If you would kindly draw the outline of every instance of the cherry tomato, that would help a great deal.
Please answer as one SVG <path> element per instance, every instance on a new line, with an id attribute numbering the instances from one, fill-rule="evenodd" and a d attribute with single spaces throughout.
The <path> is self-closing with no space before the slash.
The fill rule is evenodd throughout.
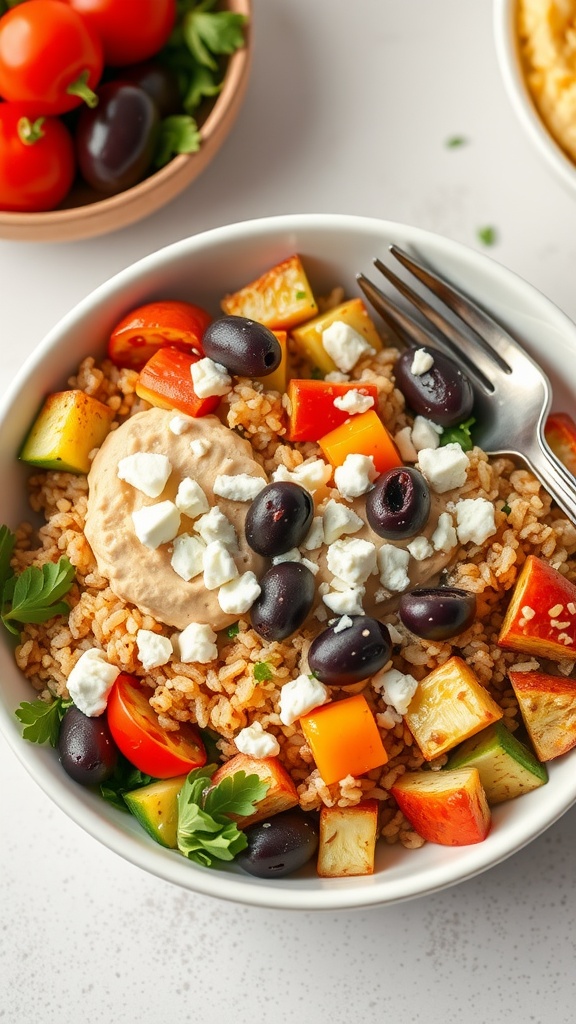
<path id="1" fill-rule="evenodd" d="M 188 353 L 194 352 L 203 356 L 202 339 L 205 329 L 211 321 L 210 315 L 203 308 L 187 302 L 175 300 L 164 300 L 143 305 L 131 311 L 116 325 L 109 340 L 108 356 L 116 365 L 141 370 L 157 349 L 169 346 Z"/>
<path id="2" fill-rule="evenodd" d="M 156 54 L 166 43 L 174 26 L 176 17 L 176 0 L 68 0 L 71 7 L 75 9 L 102 40 L 106 65 L 123 66 L 143 61 Z"/>
<path id="3" fill-rule="evenodd" d="M 29 0 L 5 13 L 0 19 L 0 94 L 5 100 L 28 103 L 38 114 L 55 115 L 71 110 L 84 100 L 91 106 L 96 102 L 93 90 L 99 82 L 103 68 L 102 44 L 93 29 L 85 23 L 78 13 L 60 0 Z"/>
<path id="4" fill-rule="evenodd" d="M 20 104 L 0 103 L 0 209 L 14 211 L 45 211 L 53 209 L 66 196 L 72 185 L 75 174 L 75 162 L 73 142 L 67 129 L 59 119 L 51 117 L 33 119 L 27 116 L 28 108 Z"/>
<path id="5" fill-rule="evenodd" d="M 139 770 L 158 779 L 175 777 L 205 764 L 207 757 L 205 749 L 198 733 L 194 727 L 184 723 L 177 732 L 169 732 L 160 727 L 158 719 L 137 679 L 129 674 L 121 673 L 117 678 L 108 699 L 107 720 L 114 741 L 123 755 Z"/>

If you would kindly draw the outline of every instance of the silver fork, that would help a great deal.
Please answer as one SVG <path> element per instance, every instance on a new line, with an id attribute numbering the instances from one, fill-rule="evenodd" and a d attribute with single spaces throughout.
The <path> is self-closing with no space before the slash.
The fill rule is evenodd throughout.
<path id="1" fill-rule="evenodd" d="M 370 303 L 406 344 L 412 347 L 436 347 L 455 361 L 471 381 L 475 393 L 473 438 L 489 455 L 505 455 L 520 459 L 530 468 L 562 510 L 572 521 L 576 521 L 576 480 L 550 450 L 544 436 L 544 427 L 551 404 L 552 390 L 546 374 L 511 335 L 484 310 L 444 278 L 393 244 L 389 249 L 393 257 L 440 301 L 441 305 L 433 304 L 394 273 L 379 259 L 374 260 L 375 266 L 407 301 L 419 311 L 423 322 L 413 317 L 362 274 L 356 275 L 359 285 Z"/>

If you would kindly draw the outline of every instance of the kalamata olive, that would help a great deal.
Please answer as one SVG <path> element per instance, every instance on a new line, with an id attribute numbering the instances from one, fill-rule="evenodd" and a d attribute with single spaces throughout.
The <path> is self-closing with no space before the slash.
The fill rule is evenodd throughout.
<path id="1" fill-rule="evenodd" d="M 99 104 L 93 109 L 85 107 L 79 119 L 76 132 L 76 150 L 80 171 L 86 182 L 99 192 L 111 195 L 132 187 L 144 178 L 152 163 L 159 131 L 160 119 L 156 104 L 144 90 L 134 85 L 120 81 L 107 83 L 98 90 Z"/>
<path id="2" fill-rule="evenodd" d="M 429 370 L 419 374 L 411 372 L 414 359 L 414 349 L 409 349 L 402 354 L 395 364 L 396 384 L 404 395 L 408 405 L 414 412 L 427 418 L 444 427 L 455 425 L 467 419 L 472 411 L 474 396 L 471 382 L 451 359 L 437 349 L 423 349 L 432 356 L 434 361 Z"/>
<path id="3" fill-rule="evenodd" d="M 343 630 L 338 622 L 321 632 L 313 641 L 308 651 L 308 662 L 310 669 L 320 681 L 329 686 L 345 686 L 368 678 L 381 669 L 389 659 L 392 647 L 388 629 L 383 623 L 371 617 L 362 615 L 350 616 L 352 624 Z"/>
<path id="4" fill-rule="evenodd" d="M 75 707 L 71 707 L 66 711 L 61 724 L 58 745 L 61 763 L 66 772 L 77 782 L 83 785 L 98 785 L 110 778 L 116 766 L 118 753 L 105 717 L 88 717 Z"/>
<path id="5" fill-rule="evenodd" d="M 398 610 L 401 621 L 414 635 L 427 640 L 444 640 L 464 632 L 473 622 L 476 611 L 476 598 L 474 594 L 461 589 L 448 587 L 419 588 L 406 592 L 401 596 Z"/>
<path id="6" fill-rule="evenodd" d="M 202 345 L 205 355 L 224 366 L 233 374 L 251 377 L 260 377 L 272 373 L 280 363 L 282 354 L 279 342 L 273 333 L 264 325 L 241 316 L 229 315 L 214 320 L 207 328 L 202 339 Z"/>
<path id="7" fill-rule="evenodd" d="M 366 497 L 366 513 L 369 524 L 374 532 L 379 536 L 389 540 L 402 540 L 414 536 L 420 532 L 428 520 L 431 502 L 428 484 L 422 474 L 412 467 L 396 467 L 378 477 L 373 488 Z"/>
<path id="8" fill-rule="evenodd" d="M 275 482 L 264 487 L 250 505 L 245 520 L 245 536 L 250 547 L 259 554 L 268 557 L 282 554 L 299 545 L 305 538 L 311 525 L 314 512 L 314 504 L 311 494 L 300 485 L 290 482 Z"/>
<path id="9" fill-rule="evenodd" d="M 278 641 L 284 639 L 296 631 L 305 620 L 313 604 L 315 593 L 315 585 L 313 573 L 302 563 L 285 561 L 271 567 L 260 580 L 261 593 L 251 607 L 251 619 L 253 627 L 257 633 L 267 640 Z"/>
<path id="10" fill-rule="evenodd" d="M 283 812 L 256 823 L 244 829 L 248 844 L 246 849 L 236 856 L 235 862 L 244 870 L 258 877 L 283 877 L 296 871 L 309 861 L 315 854 L 318 844 L 318 827 L 310 815 L 296 809 Z"/>
<path id="11" fill-rule="evenodd" d="M 182 99 L 178 77 L 173 69 L 154 60 L 123 67 L 120 72 L 116 69 L 115 78 L 137 86 L 143 89 L 155 103 L 161 118 L 182 112 Z"/>

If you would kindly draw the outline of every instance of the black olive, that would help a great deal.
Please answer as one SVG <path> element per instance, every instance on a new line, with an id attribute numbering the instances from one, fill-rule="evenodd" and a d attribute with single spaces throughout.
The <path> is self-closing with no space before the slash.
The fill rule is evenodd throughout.
<path id="1" fill-rule="evenodd" d="M 315 594 L 315 585 L 313 573 L 302 563 L 286 561 L 274 566 L 268 570 L 260 580 L 261 593 L 251 607 L 251 623 L 256 632 L 267 640 L 279 641 L 294 633 L 302 624 L 311 610 Z"/>
<path id="2" fill-rule="evenodd" d="M 258 877 L 283 877 L 296 871 L 310 860 L 315 853 L 318 845 L 318 828 L 310 815 L 296 809 L 283 812 L 256 823 L 244 829 L 249 846 L 236 857 L 235 862 L 244 870 Z"/>
<path id="3" fill-rule="evenodd" d="M 111 777 L 116 766 L 118 754 L 117 748 L 112 738 L 105 716 L 89 717 L 85 715 L 76 707 L 70 707 L 66 712 L 61 722 L 58 746 L 61 763 L 66 772 L 77 782 L 83 785 L 98 785 Z"/>
<path id="4" fill-rule="evenodd" d="M 106 84 L 97 91 L 99 100 L 98 105 L 92 109 L 85 107 L 80 116 L 76 131 L 76 149 L 80 171 L 86 182 L 99 192 L 111 195 L 132 187 L 144 178 L 152 163 L 159 131 L 160 117 L 155 103 L 144 90 L 135 85 L 118 81 Z"/>
<path id="5" fill-rule="evenodd" d="M 473 407 L 474 395 L 470 381 L 451 359 L 437 349 L 423 349 L 431 355 L 434 361 L 430 369 L 421 374 L 414 374 L 411 369 L 414 358 L 414 349 L 409 349 L 400 356 L 395 365 L 396 384 L 404 395 L 407 403 L 414 412 L 423 416 L 444 427 L 456 425 L 469 417 Z"/>
<path id="6" fill-rule="evenodd" d="M 428 521 L 431 503 L 429 487 L 423 475 L 412 467 L 395 467 L 379 477 L 366 499 L 366 513 L 369 524 L 375 533 L 388 540 L 402 540 L 417 535 Z"/>
<path id="7" fill-rule="evenodd" d="M 259 554 L 268 557 L 282 554 L 299 545 L 308 533 L 314 513 L 314 502 L 309 492 L 297 484 L 289 482 L 276 482 L 264 487 L 250 505 L 245 520 L 245 536 L 250 547 Z"/>
<path id="8" fill-rule="evenodd" d="M 276 369 L 281 361 L 282 351 L 279 343 L 272 331 L 262 324 L 241 316 L 230 315 L 214 320 L 207 328 L 202 339 L 202 345 L 205 355 L 224 366 L 233 374 L 251 377 L 259 377 L 268 375 Z"/>
<path id="9" fill-rule="evenodd" d="M 344 686 L 367 679 L 381 669 L 389 659 L 392 647 L 388 629 L 383 623 L 371 617 L 362 615 L 350 616 L 352 624 L 342 630 L 340 620 L 320 633 L 311 644 L 308 654 L 309 667 L 321 682 L 329 686 Z"/>
<path id="10" fill-rule="evenodd" d="M 430 640 L 444 640 L 464 632 L 473 622 L 476 612 L 476 598 L 474 594 L 461 589 L 448 587 L 418 588 L 405 593 L 401 596 L 398 610 L 401 621 L 411 632 L 423 639 Z"/>
<path id="11" fill-rule="evenodd" d="M 166 65 L 153 60 L 145 62 L 127 66 L 115 71 L 115 79 L 135 85 L 143 89 L 155 103 L 161 118 L 182 112 L 182 98 L 178 76 L 174 70 Z"/>

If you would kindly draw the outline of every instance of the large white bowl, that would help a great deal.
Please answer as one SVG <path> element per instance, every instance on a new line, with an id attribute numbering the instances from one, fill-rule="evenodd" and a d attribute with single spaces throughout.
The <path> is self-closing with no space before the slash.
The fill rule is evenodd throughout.
<path id="1" fill-rule="evenodd" d="M 576 193 L 576 166 L 551 133 L 539 113 L 532 97 L 523 71 L 516 25 L 518 0 L 493 0 L 493 29 L 497 57 L 505 89 L 515 114 L 531 143 L 560 182 L 574 194 Z"/>
<path id="2" fill-rule="evenodd" d="M 128 309 L 142 302 L 167 296 L 192 299 L 217 313 L 221 296 L 250 280 L 282 258 L 298 251 L 303 256 L 315 289 L 321 291 L 341 282 L 349 294 L 357 293 L 355 272 L 374 273 L 371 262 L 393 242 L 420 252 L 518 333 L 549 373 L 555 386 L 555 409 L 569 408 L 576 390 L 576 327 L 549 301 L 528 284 L 483 255 L 420 229 L 382 221 L 346 216 L 306 215 L 269 218 L 212 230 L 170 246 L 118 274 L 75 307 L 45 338 L 13 383 L 0 408 L 0 521 L 13 527 L 28 513 L 24 487 L 25 471 L 15 454 L 45 392 L 62 386 L 70 372 L 84 355 L 102 352 L 111 327 Z M 243 903 L 278 908 L 337 909 L 389 903 L 427 894 L 471 877 L 513 854 L 558 819 L 576 801 L 576 751 L 551 764 L 549 784 L 521 798 L 495 808 L 493 830 L 484 843 L 458 849 L 429 844 L 416 851 L 381 845 L 374 876 L 330 880 L 307 876 L 270 881 L 257 879 L 238 870 L 207 870 L 152 842 L 135 821 L 73 782 L 63 771 L 54 751 L 23 741 L 14 711 L 20 702 L 31 698 L 29 685 L 16 669 L 5 630 L 0 637 L 0 728 L 13 750 L 48 796 L 69 816 L 103 844 L 148 872 L 188 889 Z"/>

